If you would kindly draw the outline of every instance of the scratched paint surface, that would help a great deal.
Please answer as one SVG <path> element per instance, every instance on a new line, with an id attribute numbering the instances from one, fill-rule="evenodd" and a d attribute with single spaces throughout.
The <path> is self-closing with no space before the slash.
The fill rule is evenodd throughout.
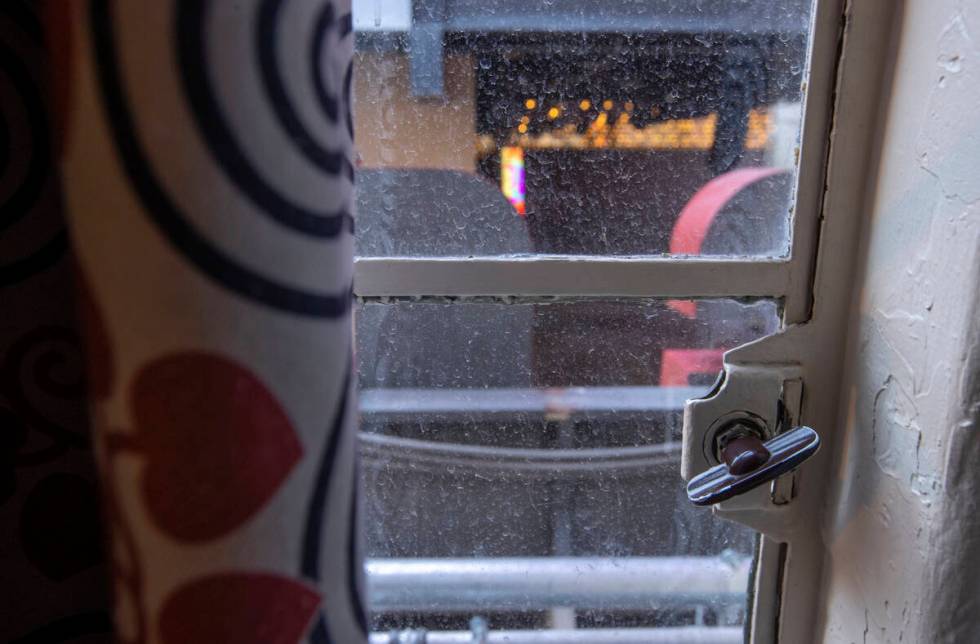
<path id="1" fill-rule="evenodd" d="M 977 536 L 975 532 L 978 484 L 977 467 L 978 369 L 980 249 L 980 124 L 971 116 L 980 96 L 980 11 L 969 3 L 946 0 L 932 3 L 906 3 L 893 88 L 886 101 L 887 118 L 878 183 L 872 207 L 865 272 L 851 347 L 847 436 L 838 474 L 836 509 L 828 526 L 831 564 L 826 574 L 824 642 L 966 642 L 980 639 L 977 618 Z"/>

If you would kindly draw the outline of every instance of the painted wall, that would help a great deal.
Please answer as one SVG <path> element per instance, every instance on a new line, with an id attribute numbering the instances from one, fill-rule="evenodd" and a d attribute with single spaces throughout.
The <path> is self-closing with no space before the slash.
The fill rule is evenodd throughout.
<path id="1" fill-rule="evenodd" d="M 897 36 L 897 50 L 891 91 L 885 93 L 880 158 L 869 192 L 863 274 L 856 279 L 855 312 L 848 344 L 849 368 L 841 420 L 846 428 L 825 528 L 829 556 L 824 568 L 822 640 L 826 642 L 980 642 L 980 345 L 980 5 L 963 0 L 907 0 Z"/>

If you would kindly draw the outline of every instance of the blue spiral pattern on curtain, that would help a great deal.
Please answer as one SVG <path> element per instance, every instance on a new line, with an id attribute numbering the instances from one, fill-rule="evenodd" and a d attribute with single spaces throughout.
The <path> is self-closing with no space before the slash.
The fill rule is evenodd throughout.
<path id="1" fill-rule="evenodd" d="M 334 237 L 347 225 L 352 231 L 353 219 L 349 211 L 317 212 L 297 205 L 268 185 L 247 159 L 219 107 L 207 72 L 208 66 L 205 50 L 205 24 L 209 2 L 202 0 L 179 0 L 176 11 L 178 61 L 184 87 L 200 132 L 217 162 L 234 184 L 266 214 L 282 225 L 315 237 Z M 316 141 L 303 126 L 290 101 L 281 78 L 275 55 L 281 0 L 266 0 L 260 4 L 256 24 L 255 42 L 260 70 L 268 101 L 281 125 L 301 153 L 325 174 L 336 177 L 342 175 L 353 181 L 353 166 L 343 152 L 330 150 Z"/>
<path id="2" fill-rule="evenodd" d="M 349 313 L 352 297 L 350 286 L 341 292 L 325 294 L 294 287 L 269 278 L 248 267 L 216 246 L 199 231 L 163 187 L 141 143 L 122 81 L 110 0 L 93 0 L 90 5 L 90 18 L 98 78 L 108 125 L 111 129 L 116 149 L 128 178 L 146 209 L 146 213 L 171 245 L 208 277 L 241 296 L 279 310 L 310 317 L 339 318 Z M 206 74 L 203 21 L 207 6 L 206 1 L 177 1 L 176 16 L 176 54 L 189 104 L 201 135 L 218 165 L 240 191 L 275 221 L 291 229 L 316 237 L 330 238 L 352 232 L 353 220 L 349 212 L 319 213 L 298 207 L 266 183 L 244 157 L 229 126 L 214 101 Z M 350 179 L 351 165 L 344 153 L 330 153 L 320 157 L 319 167 L 326 175 Z M 285 107 L 274 108 L 280 119 L 292 108 Z M 274 106 L 276 97 L 269 97 Z"/>
<path id="3" fill-rule="evenodd" d="M 348 410 L 348 392 L 351 385 L 353 360 L 351 357 L 346 368 L 341 391 L 340 403 L 333 418 L 316 477 L 312 495 L 308 506 L 301 551 L 300 571 L 302 575 L 316 581 L 321 580 L 320 552 L 323 540 L 323 525 L 331 477 L 334 471 L 340 440 Z M 356 548 L 356 488 L 357 474 L 355 468 L 354 482 L 352 486 L 348 522 L 346 569 L 348 600 L 362 634 L 367 634 L 367 619 L 357 586 L 355 565 L 360 561 Z M 331 642 L 325 618 L 321 611 L 315 622 L 310 635 L 310 641 L 314 644 Z"/>
<path id="4" fill-rule="evenodd" d="M 353 31 L 352 17 L 349 13 L 344 15 L 335 23 L 333 5 L 328 3 L 322 7 L 314 23 L 314 36 L 310 49 L 310 64 L 311 80 L 320 109 L 332 123 L 337 123 L 340 117 L 338 106 L 340 102 L 325 85 L 322 63 L 325 57 L 325 48 L 328 42 L 327 35 L 336 28 L 340 38 L 347 38 Z M 348 133 L 352 140 L 354 135 L 351 107 L 351 88 L 353 69 L 353 61 L 348 63 L 343 82 L 343 104 L 346 108 L 346 122 Z"/>

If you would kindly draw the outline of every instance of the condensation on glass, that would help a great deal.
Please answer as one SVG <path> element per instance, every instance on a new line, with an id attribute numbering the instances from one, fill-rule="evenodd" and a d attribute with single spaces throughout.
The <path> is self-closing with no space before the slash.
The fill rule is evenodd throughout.
<path id="1" fill-rule="evenodd" d="M 486 632 L 518 642 L 533 630 L 548 629 L 558 642 L 567 630 L 590 629 L 590 641 L 741 641 L 755 535 L 687 503 L 679 469 L 683 401 L 706 393 L 719 373 L 724 351 L 777 330 L 779 315 L 774 301 L 561 298 L 411 301 L 391 292 L 391 299 L 360 302 L 356 314 L 367 569 L 374 642 L 484 641 Z M 352 82 L 358 155 L 356 254 L 361 257 L 498 257 L 532 255 L 782 257 L 788 255 L 811 0 L 354 0 L 355 62 Z"/>
<path id="2" fill-rule="evenodd" d="M 681 255 L 780 257 L 788 254 L 811 0 L 570 0 L 539 2 L 520 0 L 355 0 L 356 60 L 353 81 L 359 173 L 357 253 L 362 256 L 480 256 L 506 254 Z"/>
<path id="3" fill-rule="evenodd" d="M 363 494 L 374 628 L 465 631 L 474 617 L 485 619 L 492 630 L 554 628 L 556 620 L 574 628 L 726 627 L 739 638 L 754 540 L 752 531 L 713 518 L 710 512 L 687 503 L 679 468 L 683 401 L 704 394 L 717 378 L 724 350 L 775 331 L 779 319 L 773 302 L 742 303 L 730 300 L 585 301 L 558 303 L 372 303 L 360 305 L 355 314 L 361 409 Z M 477 571 L 451 567 L 440 574 L 418 562 L 443 562 L 454 557 L 479 567 Z M 381 563 L 420 566 L 386 578 Z M 577 588 L 563 586 L 577 578 Z"/>

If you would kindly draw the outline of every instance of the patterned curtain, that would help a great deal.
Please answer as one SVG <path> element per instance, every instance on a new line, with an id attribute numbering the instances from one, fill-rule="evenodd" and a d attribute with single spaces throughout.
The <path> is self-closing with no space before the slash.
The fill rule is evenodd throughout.
<path id="1" fill-rule="evenodd" d="M 48 62 L 41 19 L 26 2 L 0 2 L 0 642 L 107 641 L 110 632 L 108 568 L 105 564 L 105 547 L 83 378 L 84 366 L 73 297 L 73 262 L 64 220 L 62 195 L 55 170 L 58 138 L 49 124 L 45 67 Z"/>
<path id="2" fill-rule="evenodd" d="M 357 642 L 367 640 L 358 536 L 351 327 L 353 140 L 349 101 L 353 44 L 349 0 L 82 0 L 48 3 L 44 20 L 55 132 L 47 128 L 37 85 L 17 84 L 40 68 L 41 22 L 32 18 L 28 3 L 6 2 L 0 14 L 29 52 L 0 52 L 13 92 L 4 90 L 25 126 L 5 114 L 0 136 L 4 177 L 3 245 L 33 254 L 2 259 L 0 281 L 4 312 L 2 417 L 16 432 L 5 431 L 3 473 L 11 513 L 21 525 L 18 547 L 48 578 L 77 577 L 62 608 L 48 606 L 45 591 L 18 598 L 17 617 L 0 638 L 37 642 L 67 617 L 84 624 L 58 642 L 106 631 L 102 579 L 111 577 L 114 636 L 121 642 Z M 72 274 L 84 343 L 91 436 L 81 412 L 81 380 L 62 353 L 75 350 L 68 290 Z M 40 528 L 30 526 L 32 495 L 47 500 Z M 101 569 L 97 489 L 100 493 L 108 565 Z M 63 200 L 51 175 L 50 158 L 60 159 Z M 58 223 L 29 225 L 32 207 Z M 87 469 L 93 451 L 100 475 L 97 487 Z M 70 261 L 60 212 L 64 211 L 74 259 Z M 24 149 L 15 144 L 23 129 L 33 137 Z M 6 215 L 14 200 L 26 214 Z M 71 553 L 49 552 L 52 542 Z"/>

